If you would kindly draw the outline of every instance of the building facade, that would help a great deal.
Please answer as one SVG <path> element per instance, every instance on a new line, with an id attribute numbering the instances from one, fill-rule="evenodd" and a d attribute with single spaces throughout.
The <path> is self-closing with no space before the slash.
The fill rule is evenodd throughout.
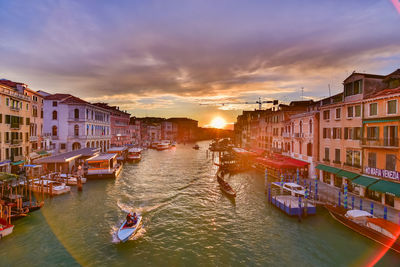
<path id="1" fill-rule="evenodd" d="M 43 131 L 45 136 L 51 137 L 51 147 L 57 153 L 67 152 L 87 147 L 94 148 L 99 148 L 104 152 L 111 146 L 110 113 L 108 110 L 92 104 L 74 96 L 67 94 L 55 94 L 44 97 L 44 127 Z"/>
<path id="2" fill-rule="evenodd" d="M 105 103 L 95 103 L 94 105 L 98 106 L 109 111 L 110 113 L 111 136 L 111 145 L 117 147 L 126 145 L 131 144 L 130 127 L 130 114 L 125 111 L 120 110 L 119 107 L 114 106 L 110 106 Z"/>
<path id="3" fill-rule="evenodd" d="M 12 165 L 16 166 L 23 163 L 26 159 L 30 152 L 30 131 L 31 115 L 30 111 L 31 99 L 24 94 L 24 85 L 17 83 L 11 83 L 7 80 L 0 80 L 0 171 L 7 172 L 11 172 L 11 167 Z"/>

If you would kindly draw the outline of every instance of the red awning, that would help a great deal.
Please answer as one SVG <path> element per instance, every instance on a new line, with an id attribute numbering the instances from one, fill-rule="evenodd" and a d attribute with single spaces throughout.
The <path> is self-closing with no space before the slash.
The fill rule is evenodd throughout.
<path id="1" fill-rule="evenodd" d="M 307 167 L 310 163 L 295 159 L 291 158 L 288 158 L 287 161 L 291 164 L 299 168 L 303 168 Z"/>

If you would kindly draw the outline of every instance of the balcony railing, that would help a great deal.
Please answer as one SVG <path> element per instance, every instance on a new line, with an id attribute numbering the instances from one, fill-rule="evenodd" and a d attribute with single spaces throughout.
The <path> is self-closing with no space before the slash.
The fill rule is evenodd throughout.
<path id="1" fill-rule="evenodd" d="M 14 145 L 18 145 L 22 143 L 22 139 L 11 139 L 11 144 Z"/>
<path id="2" fill-rule="evenodd" d="M 18 111 L 21 109 L 18 107 L 10 106 L 10 109 L 14 111 Z"/>
<path id="3" fill-rule="evenodd" d="M 391 147 L 395 148 L 399 147 L 399 140 L 398 138 L 386 139 L 388 138 L 378 139 L 369 139 L 365 138 L 361 140 L 361 144 L 362 146 L 371 147 Z"/>
<path id="4" fill-rule="evenodd" d="M 20 129 L 20 124 L 18 123 L 11 123 L 10 126 L 11 129 Z"/>

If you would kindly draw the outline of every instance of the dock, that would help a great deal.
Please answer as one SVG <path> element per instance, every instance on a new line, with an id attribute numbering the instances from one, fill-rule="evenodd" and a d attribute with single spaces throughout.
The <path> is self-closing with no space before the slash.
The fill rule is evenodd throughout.
<path id="1" fill-rule="evenodd" d="M 305 203 L 307 202 L 302 201 L 297 197 L 292 196 L 288 195 L 279 195 L 271 198 L 271 203 L 278 208 L 290 216 L 298 216 L 304 214 L 311 215 L 315 215 L 316 213 L 316 206 L 310 203 Z"/>

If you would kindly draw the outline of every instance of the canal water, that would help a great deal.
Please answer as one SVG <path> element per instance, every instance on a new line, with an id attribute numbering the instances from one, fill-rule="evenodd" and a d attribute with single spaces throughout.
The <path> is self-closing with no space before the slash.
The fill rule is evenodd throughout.
<path id="1" fill-rule="evenodd" d="M 118 179 L 89 181 L 82 192 L 77 192 L 75 187 L 70 194 L 47 199 L 42 210 L 16 222 L 14 233 L 0 241 L 0 266 L 82 265 L 87 266 L 107 265 L 118 266 L 255 266 L 362 266 L 381 249 L 379 245 L 351 231 L 332 219 L 324 209 L 318 210 L 318 215 L 306 218 L 300 224 L 297 219 L 288 217 L 266 202 L 263 175 L 253 172 L 238 174 L 226 179 L 238 192 L 235 203 L 226 197 L 219 188 L 215 178 L 216 169 L 210 158 L 206 158 L 207 142 L 199 142 L 200 150 L 194 150 L 191 145 L 179 145 L 174 149 L 163 151 L 148 150 L 143 152 L 143 160 L 137 164 L 126 164 Z M 126 215 L 125 211 L 132 208 L 143 215 L 143 227 L 133 239 L 125 243 L 117 242 L 115 232 Z M 400 266 L 400 256 L 389 251 L 377 265 L 381 266 Z"/>

